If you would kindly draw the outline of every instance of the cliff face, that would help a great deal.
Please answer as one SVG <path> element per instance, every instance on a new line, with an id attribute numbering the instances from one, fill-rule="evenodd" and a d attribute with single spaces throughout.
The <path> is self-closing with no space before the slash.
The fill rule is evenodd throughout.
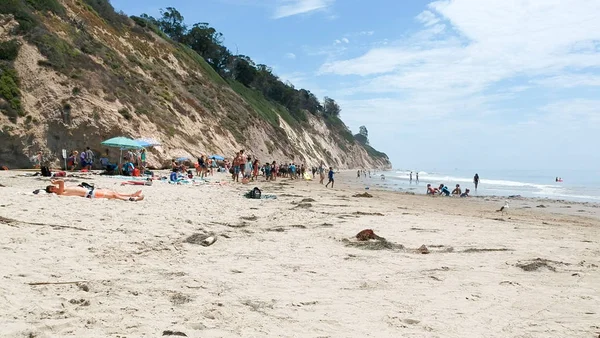
<path id="1" fill-rule="evenodd" d="M 293 161 L 316 165 L 322 161 L 337 168 L 389 168 L 391 164 L 386 156 L 356 142 L 347 128 L 338 118 L 306 114 L 308 120 L 300 122 L 294 119 L 286 109 L 264 98 L 261 94 L 234 81 L 225 81 L 196 53 L 124 18 L 124 28 L 117 29 L 90 7 L 80 1 L 65 0 L 57 3 L 60 7 L 60 15 L 43 8 L 19 7 L 30 11 L 34 27 L 25 29 L 21 12 L 0 14 L 0 140 L 0 164 L 12 167 L 30 167 L 30 156 L 41 150 L 50 158 L 59 162 L 61 149 L 84 149 L 87 145 L 100 154 L 107 150 L 100 145 L 100 141 L 116 136 L 153 138 L 163 143 L 161 147 L 150 149 L 149 164 L 158 168 L 177 156 L 194 158 L 201 154 L 219 154 L 230 158 L 238 149 L 245 149 L 263 161 Z M 2 93 L 2 85 L 10 87 L 11 80 L 1 80 L 11 74 L 18 89 L 14 93 L 20 104 L 10 100 L 10 92 Z M 15 57 L 3 56 L 1 50 L 17 45 Z M 116 160 L 118 150 L 111 149 L 111 157 Z M 30 6 L 27 1 L 18 6 Z"/>

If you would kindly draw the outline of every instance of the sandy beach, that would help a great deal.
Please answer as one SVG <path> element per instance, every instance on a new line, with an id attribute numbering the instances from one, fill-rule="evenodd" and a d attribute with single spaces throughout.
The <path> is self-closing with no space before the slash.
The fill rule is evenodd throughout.
<path id="1" fill-rule="evenodd" d="M 600 333 L 600 209 L 597 204 L 528 199 L 511 200 L 507 215 L 494 211 L 504 204 L 504 198 L 446 198 L 368 190 L 372 198 L 352 197 L 366 190 L 352 183 L 352 172 L 336 176 L 336 189 L 326 189 L 316 182 L 282 180 L 245 185 L 231 184 L 225 175 L 216 176 L 208 183 L 196 186 L 156 182 L 152 187 L 142 187 L 146 200 L 131 202 L 31 194 L 49 183 L 47 178 L 17 176 L 20 172 L 0 172 L 0 251 L 2 266 L 0 282 L 0 337 L 155 337 L 173 335 L 198 337 L 599 337 Z M 92 175 L 86 178 L 67 178 L 72 186 L 82 181 L 124 192 L 135 192 L 138 187 L 119 185 L 123 180 Z M 359 243 L 354 237 L 362 229 L 371 229 L 387 241 Z M 255 185 L 277 199 L 250 200 L 242 195 Z M 217 240 L 211 246 L 201 246 L 200 240 L 212 234 Z M 428 255 L 417 249 L 425 244 Z"/>

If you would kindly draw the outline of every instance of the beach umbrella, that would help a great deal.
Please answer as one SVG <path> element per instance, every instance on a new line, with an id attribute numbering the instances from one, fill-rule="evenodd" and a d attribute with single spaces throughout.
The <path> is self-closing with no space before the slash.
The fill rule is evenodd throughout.
<path id="1" fill-rule="evenodd" d="M 154 139 L 150 138 L 141 138 L 134 140 L 137 142 L 143 147 L 146 148 L 150 147 L 161 146 L 161 143 L 158 141 Z"/>
<path id="2" fill-rule="evenodd" d="M 212 155 L 210 158 L 215 160 L 222 161 L 224 160 L 224 157 L 219 155 Z"/>
<path id="3" fill-rule="evenodd" d="M 132 139 L 125 137 L 115 137 L 101 142 L 102 145 L 110 147 L 125 149 L 136 149 L 143 148 L 143 146 L 138 142 Z"/>
<path id="4" fill-rule="evenodd" d="M 132 139 L 125 137 L 115 137 L 101 142 L 102 145 L 115 148 L 120 148 L 119 167 L 119 172 L 121 170 L 122 153 L 123 149 L 135 149 L 144 148 L 138 142 Z"/>

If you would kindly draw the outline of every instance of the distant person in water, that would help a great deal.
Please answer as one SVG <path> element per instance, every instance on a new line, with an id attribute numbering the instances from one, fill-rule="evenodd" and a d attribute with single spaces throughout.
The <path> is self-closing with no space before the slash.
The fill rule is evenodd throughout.
<path id="1" fill-rule="evenodd" d="M 480 179 L 478 174 L 476 173 L 474 177 L 473 183 L 474 181 L 475 189 L 477 190 L 479 182 Z"/>
<path id="2" fill-rule="evenodd" d="M 452 191 L 452 195 L 459 195 L 459 197 L 462 193 L 462 191 L 459 184 L 456 184 L 456 186 L 454 190 Z"/>
<path id="3" fill-rule="evenodd" d="M 413 172 L 411 171 L 409 175 L 409 179 L 410 183 L 412 183 L 413 177 Z"/>
<path id="4" fill-rule="evenodd" d="M 416 175 L 416 183 L 419 183 L 419 174 L 417 170 Z"/>
<path id="5" fill-rule="evenodd" d="M 84 186 L 70 187 L 65 187 L 65 182 L 62 180 L 51 180 L 52 185 L 47 186 L 45 190 L 48 193 L 54 193 L 58 195 L 69 196 L 75 196 L 89 198 L 91 199 L 96 198 L 117 199 L 125 201 L 140 201 L 144 199 L 144 197 L 141 190 L 133 194 L 122 194 L 111 190 L 103 189 L 96 189 L 93 187 L 88 185 Z"/>

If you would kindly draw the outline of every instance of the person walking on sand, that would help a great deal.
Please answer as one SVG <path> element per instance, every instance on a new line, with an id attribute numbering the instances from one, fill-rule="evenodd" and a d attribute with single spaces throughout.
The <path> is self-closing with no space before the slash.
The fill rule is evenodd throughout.
<path id="1" fill-rule="evenodd" d="M 474 177 L 473 183 L 474 181 L 475 190 L 477 190 L 480 179 L 478 174 L 476 173 Z"/>
<path id="2" fill-rule="evenodd" d="M 326 184 L 326 188 L 328 187 L 331 182 L 331 184 L 332 189 L 334 186 L 334 172 L 332 167 L 329 167 L 328 179 L 328 183 Z"/>
<path id="3" fill-rule="evenodd" d="M 52 185 L 47 186 L 45 190 L 48 193 L 53 193 L 64 196 L 75 196 L 88 198 L 92 199 L 97 198 L 116 199 L 126 201 L 140 201 L 144 199 L 144 197 L 141 190 L 131 194 L 124 194 L 106 189 L 97 189 L 89 186 L 65 187 L 65 182 L 62 180 L 51 180 Z"/>

